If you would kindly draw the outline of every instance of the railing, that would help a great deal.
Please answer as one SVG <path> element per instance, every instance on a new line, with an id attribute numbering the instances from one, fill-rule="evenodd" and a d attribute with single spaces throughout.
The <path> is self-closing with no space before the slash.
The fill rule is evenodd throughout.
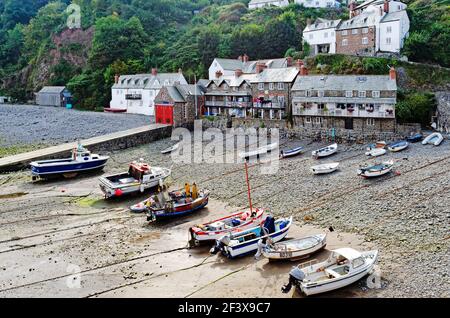
<path id="1" fill-rule="evenodd" d="M 270 103 L 270 102 L 268 103 L 253 103 L 253 107 L 257 108 L 270 109 L 274 108 L 279 109 L 285 109 L 285 105 L 279 104 L 281 103 L 274 102 Z"/>
<path id="2" fill-rule="evenodd" d="M 312 109 L 299 109 L 294 107 L 293 111 L 293 115 L 316 116 L 320 116 L 343 117 L 351 117 L 374 118 L 395 118 L 394 112 L 390 113 L 381 111 L 374 111 L 372 112 L 365 110 L 354 109 L 352 112 L 346 109 L 344 110 L 332 109 L 334 110 Z"/>
<path id="3" fill-rule="evenodd" d="M 239 108 L 248 107 L 252 107 L 252 102 L 248 102 L 230 101 L 205 101 L 205 106 L 210 107 L 234 107 Z"/>

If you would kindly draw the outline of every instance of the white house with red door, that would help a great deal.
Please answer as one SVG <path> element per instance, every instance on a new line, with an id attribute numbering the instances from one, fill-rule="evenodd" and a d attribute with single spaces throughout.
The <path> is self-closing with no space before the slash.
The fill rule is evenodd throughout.
<path id="1" fill-rule="evenodd" d="M 157 69 L 153 68 L 151 73 L 149 74 L 123 75 L 115 77 L 115 82 L 111 89 L 112 96 L 110 104 L 110 108 L 105 110 L 112 112 L 124 112 L 136 114 L 141 114 L 151 116 L 155 116 L 155 105 L 154 101 L 159 92 L 163 87 L 178 84 L 184 85 L 188 84 L 181 70 L 177 73 L 159 73 Z"/>

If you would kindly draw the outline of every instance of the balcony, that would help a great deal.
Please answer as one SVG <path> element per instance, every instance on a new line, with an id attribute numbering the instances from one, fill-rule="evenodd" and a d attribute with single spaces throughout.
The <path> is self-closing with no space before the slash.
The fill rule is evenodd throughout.
<path id="1" fill-rule="evenodd" d="M 248 102 L 230 101 L 207 101 L 209 100 L 205 101 L 205 106 L 208 107 L 221 107 L 240 108 L 247 108 L 252 107 L 252 102 Z"/>
<path id="2" fill-rule="evenodd" d="M 283 104 L 276 102 L 270 102 L 268 103 L 253 103 L 253 107 L 255 108 L 264 109 L 285 109 L 285 104 Z"/>
<path id="3" fill-rule="evenodd" d="M 293 111 L 293 115 L 309 116 L 340 117 L 349 117 L 358 118 L 356 117 L 365 118 L 384 118 L 391 119 L 395 118 L 395 112 L 389 113 L 385 111 L 372 111 L 372 112 L 365 110 L 354 109 L 353 111 L 338 109 L 327 110 L 312 108 L 313 109 L 294 107 Z"/>

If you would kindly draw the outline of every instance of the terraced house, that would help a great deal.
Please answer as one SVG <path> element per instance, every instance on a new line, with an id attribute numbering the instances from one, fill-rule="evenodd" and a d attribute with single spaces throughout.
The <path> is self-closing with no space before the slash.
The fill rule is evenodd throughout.
<path id="1" fill-rule="evenodd" d="M 396 74 L 395 69 L 391 68 L 389 75 L 327 75 L 299 76 L 292 89 L 292 101 L 294 126 L 322 130 L 338 129 L 355 130 L 367 132 L 395 132 L 396 125 L 395 114 L 395 109 L 397 93 Z"/>

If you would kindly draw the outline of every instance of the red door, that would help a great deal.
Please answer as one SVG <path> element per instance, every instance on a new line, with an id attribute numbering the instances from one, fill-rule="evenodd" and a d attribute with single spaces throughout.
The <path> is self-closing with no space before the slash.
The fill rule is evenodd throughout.
<path id="1" fill-rule="evenodd" d="M 163 104 L 165 105 L 155 105 L 155 115 L 156 123 L 173 125 L 173 105 L 167 105 Z"/>

